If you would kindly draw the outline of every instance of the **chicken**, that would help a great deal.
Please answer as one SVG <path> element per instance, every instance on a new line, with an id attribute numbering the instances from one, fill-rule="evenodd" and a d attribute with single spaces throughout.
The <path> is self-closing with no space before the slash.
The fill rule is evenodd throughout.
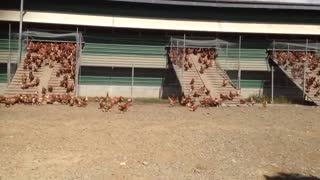
<path id="1" fill-rule="evenodd" d="M 41 91 L 44 96 L 46 93 L 46 88 L 44 87 L 42 87 L 42 91 Z"/>
<path id="2" fill-rule="evenodd" d="M 249 100 L 250 105 L 249 103 L 249 105 L 254 106 L 256 102 L 254 98 L 252 96 Z"/>
<path id="3" fill-rule="evenodd" d="M 229 83 L 229 80 L 225 79 L 227 78 L 224 78 L 222 83 L 222 87 L 226 87 Z"/>
<path id="4" fill-rule="evenodd" d="M 225 94 L 220 94 L 220 97 L 223 101 L 228 100 L 232 100 L 232 99 L 229 95 Z"/>
<path id="5" fill-rule="evenodd" d="M 66 93 L 69 93 L 73 91 L 74 90 L 74 86 L 75 85 L 72 84 L 68 85 L 68 86 L 66 90 Z"/>
<path id="6" fill-rule="evenodd" d="M 189 67 L 188 64 L 184 64 L 184 71 L 188 71 Z"/>
<path id="7" fill-rule="evenodd" d="M 168 97 L 169 103 L 172 107 L 173 106 L 177 104 L 178 100 L 176 96 L 174 94 L 173 96 L 169 97 L 171 96 Z"/>
<path id="8" fill-rule="evenodd" d="M 22 82 L 22 84 L 26 84 L 27 82 L 27 75 L 24 73 L 21 78 Z"/>
<path id="9" fill-rule="evenodd" d="M 195 90 L 194 89 L 194 87 L 193 83 L 190 87 L 191 91 Z"/>
<path id="10" fill-rule="evenodd" d="M 105 112 L 107 112 L 113 107 L 113 103 L 109 103 L 111 102 L 107 103 L 106 103 L 103 108 L 104 113 Z"/>
<path id="11" fill-rule="evenodd" d="M 50 85 L 48 87 L 48 92 L 52 93 L 53 91 L 53 87 L 54 86 Z"/>
<path id="12" fill-rule="evenodd" d="M 195 79 L 193 77 L 190 82 L 190 85 L 193 85 L 195 83 Z"/>
<path id="13" fill-rule="evenodd" d="M 6 101 L 6 97 L 2 95 L 0 95 L 0 103 L 4 103 Z"/>
<path id="14" fill-rule="evenodd" d="M 97 109 L 103 109 L 105 107 L 106 103 L 102 98 L 99 102 L 99 108 Z"/>
<path id="15" fill-rule="evenodd" d="M 36 77 L 35 82 L 35 86 L 38 86 L 40 84 L 40 80 L 39 77 Z"/>
<path id="16" fill-rule="evenodd" d="M 267 106 L 267 101 L 265 99 L 262 103 L 263 108 L 266 108 Z"/>
<path id="17" fill-rule="evenodd" d="M 13 97 L 9 97 L 11 98 L 6 98 L 5 103 L 5 107 L 9 107 L 19 102 L 19 98 Z"/>
<path id="18" fill-rule="evenodd" d="M 210 94 L 210 90 L 207 88 L 205 88 L 204 92 L 207 96 L 208 95 Z"/>
<path id="19" fill-rule="evenodd" d="M 202 74 L 204 73 L 204 69 L 202 65 L 200 68 L 200 72 L 199 70 L 200 74 Z"/>
<path id="20" fill-rule="evenodd" d="M 237 96 L 239 96 L 239 92 L 238 91 L 234 92 L 235 91 L 230 91 L 229 93 L 229 97 L 232 99 Z"/>
<path id="21" fill-rule="evenodd" d="M 192 64 L 189 60 L 187 63 L 188 63 L 189 68 L 192 68 Z"/>
<path id="22" fill-rule="evenodd" d="M 200 97 L 201 95 L 200 96 L 199 92 L 195 91 L 193 95 L 193 97 Z"/>
<path id="23" fill-rule="evenodd" d="M 196 112 L 197 108 L 201 105 L 199 104 L 195 105 L 194 105 L 189 108 L 189 110 L 194 112 L 195 110 Z"/>
<path id="24" fill-rule="evenodd" d="M 34 79 L 35 78 L 31 70 L 29 73 L 29 80 L 31 83 Z"/>
<path id="25" fill-rule="evenodd" d="M 247 101 L 244 99 L 240 99 L 240 104 L 246 104 Z"/>
<path id="26" fill-rule="evenodd" d="M 118 109 L 123 112 L 126 112 L 127 111 L 129 106 L 129 102 L 125 102 L 127 103 L 120 104 L 118 105 Z"/>

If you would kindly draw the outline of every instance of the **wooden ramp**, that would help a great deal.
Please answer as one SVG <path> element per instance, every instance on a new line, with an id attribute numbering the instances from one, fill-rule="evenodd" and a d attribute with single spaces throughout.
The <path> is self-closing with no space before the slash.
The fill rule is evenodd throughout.
<path id="1" fill-rule="evenodd" d="M 219 98 L 220 94 L 224 94 L 228 95 L 230 91 L 236 92 L 236 89 L 230 84 L 229 83 L 226 87 L 222 87 L 222 82 L 224 77 L 230 80 L 226 73 L 222 70 L 219 66 L 215 65 L 205 70 L 205 71 L 202 75 L 200 72 L 200 67 L 201 65 L 197 62 L 199 57 L 195 55 L 191 55 L 191 61 L 193 66 L 186 71 L 177 65 L 173 65 L 175 71 L 183 91 L 186 95 L 190 94 L 191 90 L 190 82 L 193 77 L 195 81 L 195 82 L 194 86 L 196 90 L 204 86 L 210 90 L 210 96 Z M 239 95 L 232 100 L 230 100 L 224 101 L 224 104 L 229 105 L 236 105 L 240 103 L 239 101 L 240 97 Z M 204 92 L 198 99 L 200 99 L 205 96 Z"/>
<path id="2" fill-rule="evenodd" d="M 21 94 L 30 94 L 41 93 L 41 88 L 43 87 L 39 86 L 44 83 L 46 82 L 41 82 L 41 78 L 44 73 L 45 69 L 42 65 L 42 67 L 38 69 L 38 72 L 32 72 L 36 79 L 36 77 L 40 78 L 40 84 L 38 87 L 30 87 L 27 89 L 23 89 L 21 88 L 22 84 L 22 75 L 25 74 L 26 74 L 29 79 L 29 72 L 28 70 L 24 70 L 22 64 L 19 64 L 15 74 L 11 82 L 7 88 L 4 94 L 4 95 L 9 96 L 13 96 Z"/>
<path id="3" fill-rule="evenodd" d="M 224 94 L 228 95 L 230 91 L 235 92 L 236 92 L 236 88 L 231 85 L 230 83 L 224 87 L 223 88 L 222 83 L 224 78 L 229 80 L 229 82 L 231 82 L 229 77 L 228 76 L 217 63 L 213 63 L 212 66 L 205 70 L 203 74 L 200 74 L 200 76 L 203 81 L 205 85 L 211 92 L 211 96 L 218 97 L 220 97 L 220 94 Z M 223 102 L 227 105 L 236 105 L 240 103 L 239 101 L 240 97 L 239 95 L 232 100 L 228 100 Z M 195 65 L 199 72 L 202 65 L 197 62 L 199 57 L 199 56 L 192 55 L 191 59 Z"/>

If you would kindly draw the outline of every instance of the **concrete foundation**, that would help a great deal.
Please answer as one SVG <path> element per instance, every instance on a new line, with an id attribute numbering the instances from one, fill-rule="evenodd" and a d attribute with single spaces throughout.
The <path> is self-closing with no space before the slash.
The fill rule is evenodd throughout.
<path id="1" fill-rule="evenodd" d="M 157 98 L 161 97 L 160 94 L 161 91 L 161 87 L 137 86 L 131 88 L 131 86 L 114 86 L 94 85 L 80 85 L 80 89 L 79 94 L 81 96 L 86 96 L 90 97 L 97 96 L 105 96 L 107 92 L 108 92 L 110 96 L 115 96 L 134 97 Z"/>

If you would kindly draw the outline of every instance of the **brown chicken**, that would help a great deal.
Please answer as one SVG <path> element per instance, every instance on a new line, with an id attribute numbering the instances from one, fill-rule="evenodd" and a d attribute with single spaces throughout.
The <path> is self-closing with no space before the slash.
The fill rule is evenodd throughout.
<path id="1" fill-rule="evenodd" d="M 53 87 L 54 86 L 50 85 L 48 87 L 48 92 L 52 93 L 53 91 Z"/>
<path id="2" fill-rule="evenodd" d="M 170 96 L 172 97 L 168 96 L 169 104 L 172 106 L 176 105 L 178 101 L 177 97 L 174 95 Z"/>
<path id="3" fill-rule="evenodd" d="M 240 104 L 246 104 L 247 101 L 244 99 L 240 99 Z"/>
<path id="4" fill-rule="evenodd" d="M 194 112 L 195 110 L 196 112 L 197 108 L 201 105 L 199 104 L 195 105 L 194 105 L 190 107 L 189 106 L 189 110 Z"/>
<path id="5" fill-rule="evenodd" d="M 31 70 L 29 73 L 29 80 L 31 83 L 34 79 L 35 78 Z"/>
<path id="6" fill-rule="evenodd" d="M 106 112 L 108 112 L 111 108 L 112 110 L 113 104 L 114 103 L 109 103 L 111 102 L 107 103 L 106 103 L 103 108 L 103 111 Z"/>
<path id="7" fill-rule="evenodd" d="M 118 109 L 123 112 L 126 112 L 128 110 L 129 106 L 129 102 L 125 102 L 127 103 L 123 103 L 118 105 Z"/>
<path id="8" fill-rule="evenodd" d="M 229 80 L 225 79 L 227 78 L 224 78 L 222 83 L 222 87 L 226 87 L 229 83 Z"/>
<path id="9" fill-rule="evenodd" d="M 202 65 L 200 68 L 200 72 L 199 70 L 200 74 L 203 74 L 204 72 L 205 67 L 204 69 Z"/>
<path id="10" fill-rule="evenodd" d="M 262 103 L 263 108 L 266 108 L 267 106 L 267 101 L 265 99 Z"/>
<path id="11" fill-rule="evenodd" d="M 42 91 L 41 91 L 44 96 L 46 93 L 46 88 L 44 87 L 42 87 Z"/>
<path id="12" fill-rule="evenodd" d="M 205 88 L 204 93 L 208 96 L 210 94 L 210 90 L 207 88 Z"/>
<path id="13" fill-rule="evenodd" d="M 193 77 L 190 82 L 190 85 L 193 85 L 195 83 L 195 79 Z"/>

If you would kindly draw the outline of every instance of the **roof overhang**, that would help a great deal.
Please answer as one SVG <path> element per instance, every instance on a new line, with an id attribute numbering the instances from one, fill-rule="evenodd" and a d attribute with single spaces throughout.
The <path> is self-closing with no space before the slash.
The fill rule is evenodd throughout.
<path id="1" fill-rule="evenodd" d="M 284 9 L 307 10 L 320 10 L 320 1 L 318 0 L 113 0 L 111 1 L 126 2 L 141 3 L 162 4 L 166 5 L 195 6 L 217 7 L 234 8 L 255 8 L 278 9 Z"/>
<path id="2" fill-rule="evenodd" d="M 149 18 L 129 17 L 107 16 L 84 15 L 76 14 L 55 13 L 45 12 L 37 12 L 27 11 L 24 16 L 24 22 L 33 23 L 55 24 L 59 24 L 81 26 L 111 27 L 116 28 L 152 29 L 157 30 L 166 30 L 187 31 L 210 32 L 244 33 L 274 34 L 283 34 L 306 35 L 320 35 L 320 25 L 287 24 L 267 23 L 257 23 L 235 22 L 213 21 L 184 20 L 172 19 Z M 0 21 L 4 21 L 19 22 L 19 11 L 0 10 Z"/>

